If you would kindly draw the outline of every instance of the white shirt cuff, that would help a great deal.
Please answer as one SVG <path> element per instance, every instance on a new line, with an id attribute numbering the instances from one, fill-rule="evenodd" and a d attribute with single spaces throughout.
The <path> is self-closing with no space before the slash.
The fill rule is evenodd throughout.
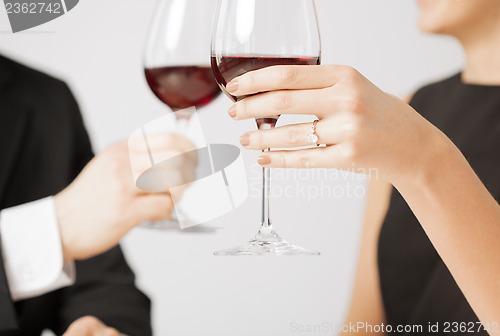
<path id="1" fill-rule="evenodd" d="M 73 262 L 64 263 L 59 230 L 53 197 L 49 197 L 44 199 L 0 211 L 0 236 L 2 248 L 3 262 L 12 299 L 16 301 L 39 296 L 74 283 L 76 277 L 75 266 Z"/>

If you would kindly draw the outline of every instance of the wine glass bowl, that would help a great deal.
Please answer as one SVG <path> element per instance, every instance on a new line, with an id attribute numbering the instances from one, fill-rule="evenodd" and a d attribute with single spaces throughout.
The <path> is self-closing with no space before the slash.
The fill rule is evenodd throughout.
<path id="1" fill-rule="evenodd" d="M 236 97 L 229 94 L 225 87 L 233 79 L 247 72 L 278 65 L 306 66 L 320 64 L 321 52 L 321 43 L 314 0 L 219 0 L 217 8 L 211 47 L 211 66 L 216 80 L 229 98 L 234 102 L 247 98 L 246 96 Z M 270 168 L 263 168 L 262 216 L 260 229 L 254 239 L 237 247 L 215 252 L 216 255 L 319 255 L 319 253 L 302 248 L 283 240 L 274 230 L 270 216 Z M 263 116 L 256 118 L 257 128 L 262 129 L 270 129 L 275 127 L 279 116 L 266 116 L 264 111 Z"/>
<path id="2" fill-rule="evenodd" d="M 212 102 L 220 93 L 219 87 L 214 80 L 211 68 L 207 66 L 189 66 L 173 66 L 149 68 L 145 68 L 145 73 L 148 84 L 153 92 L 160 100 L 174 111 L 180 110 L 192 107 L 200 108 Z"/>
<path id="3" fill-rule="evenodd" d="M 145 75 L 148 85 L 159 100 L 171 108 L 174 112 L 192 107 L 201 108 L 216 99 L 220 92 L 211 70 L 208 54 L 211 38 L 211 30 L 215 5 L 215 0 L 160 0 L 155 15 L 147 43 L 144 61 L 144 67 Z"/>

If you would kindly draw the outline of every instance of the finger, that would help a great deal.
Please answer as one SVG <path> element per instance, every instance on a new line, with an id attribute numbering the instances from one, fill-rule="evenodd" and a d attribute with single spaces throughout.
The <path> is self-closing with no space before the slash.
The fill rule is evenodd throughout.
<path id="1" fill-rule="evenodd" d="M 264 116 L 278 116 L 282 114 L 311 114 L 316 115 L 321 118 L 326 113 L 331 110 L 333 101 L 332 93 L 328 92 L 324 89 L 319 90 L 284 90 L 265 93 L 246 98 L 234 104 L 230 109 L 229 114 L 233 119 L 238 120 L 246 119 Z M 314 109 L 310 108 L 314 105 Z"/>
<path id="2" fill-rule="evenodd" d="M 158 175 L 162 180 L 167 179 L 172 181 L 176 180 L 175 176 L 179 175 L 177 171 L 191 170 L 195 170 L 198 164 L 197 151 L 190 151 L 186 153 L 182 153 L 177 150 L 171 149 L 163 149 L 152 152 L 145 150 L 141 152 L 131 152 L 129 158 L 133 178 L 136 182 L 145 172 L 149 175 Z"/>
<path id="3" fill-rule="evenodd" d="M 308 123 L 296 124 L 277 127 L 274 129 L 249 132 L 243 135 L 240 139 L 241 145 L 248 149 L 256 149 L 263 150 L 269 148 L 290 148 L 315 145 L 308 139 L 312 133 L 313 122 Z M 335 124 L 335 121 L 329 122 L 322 120 L 316 124 L 316 131 L 315 133 L 318 138 L 317 144 L 326 144 L 331 145 L 340 142 L 342 135 L 341 128 L 328 127 L 328 124 Z"/>
<path id="4" fill-rule="evenodd" d="M 132 164 L 132 175 L 135 188 L 134 192 L 137 194 L 141 194 L 151 192 L 168 192 L 170 188 L 186 184 L 195 180 L 198 163 L 191 160 L 183 159 L 184 155 L 181 156 L 175 157 L 154 165 L 149 164 L 146 162 Z"/>
<path id="5" fill-rule="evenodd" d="M 194 144 L 188 139 L 184 136 L 178 134 L 172 133 L 161 133 L 159 134 L 148 135 L 148 141 L 149 145 L 152 150 L 157 149 L 175 149 L 182 153 L 188 152 L 196 149 L 195 148 Z"/>
<path id="6" fill-rule="evenodd" d="M 93 336 L 118 336 L 122 335 L 115 329 L 110 327 L 104 327 L 94 333 Z"/>
<path id="7" fill-rule="evenodd" d="M 134 224 L 134 225 L 138 224 L 143 221 L 154 221 L 170 219 L 171 218 L 174 206 L 172 199 L 169 194 L 151 194 L 139 197 L 134 203 L 132 209 L 135 213 L 137 219 Z"/>
<path id="8" fill-rule="evenodd" d="M 149 152 L 154 156 L 159 155 L 163 152 L 173 154 L 171 155 L 176 155 L 193 151 L 196 149 L 193 143 L 185 137 L 172 133 L 155 133 L 157 134 L 138 135 L 129 139 L 128 146 L 130 156 L 139 153 Z"/>
<path id="9" fill-rule="evenodd" d="M 331 65 L 323 66 L 306 66 L 301 65 L 297 66 L 273 66 L 246 73 L 236 78 L 229 82 L 226 88 L 231 95 L 238 96 L 243 96 L 262 92 L 289 89 L 301 90 L 306 89 L 319 89 L 329 87 L 335 85 L 340 79 L 342 75 L 348 67 Z"/>
<path id="10" fill-rule="evenodd" d="M 160 151 L 156 151 L 155 153 L 141 152 L 130 153 L 130 157 L 129 157 L 131 164 L 133 170 L 141 172 L 150 168 L 154 165 L 167 161 L 169 168 L 181 168 L 184 157 L 181 153 L 176 150 L 162 150 Z"/>
<path id="11" fill-rule="evenodd" d="M 159 166 L 166 175 L 172 170 L 182 170 L 188 167 L 196 166 L 197 164 L 196 160 L 192 157 L 191 152 L 188 154 L 182 154 L 176 151 L 167 150 L 163 151 L 155 152 L 153 156 L 146 152 L 138 153 L 130 155 L 130 163 L 134 177 L 136 178 L 144 172 L 154 166 Z"/>
<path id="12" fill-rule="evenodd" d="M 300 150 L 280 151 L 268 152 L 264 153 L 260 156 L 258 161 L 260 165 L 272 168 L 336 168 L 341 169 L 345 168 L 342 153 L 343 149 L 341 145 L 336 146 L 320 147 Z"/>
<path id="13" fill-rule="evenodd" d="M 81 336 L 92 335 L 93 331 L 97 330 L 102 327 L 102 323 L 96 318 L 92 316 L 85 316 L 76 320 L 71 324 L 63 335 L 64 336 Z"/>

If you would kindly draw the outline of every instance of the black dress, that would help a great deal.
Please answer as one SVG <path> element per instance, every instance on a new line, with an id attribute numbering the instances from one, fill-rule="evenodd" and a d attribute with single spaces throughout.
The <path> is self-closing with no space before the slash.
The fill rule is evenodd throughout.
<path id="1" fill-rule="evenodd" d="M 394 189 L 391 197 L 390 206 L 380 233 L 378 259 L 381 288 L 387 323 L 393 326 L 400 325 L 423 325 L 423 335 L 430 334 L 436 335 L 443 334 L 447 325 L 451 334 L 476 335 L 487 335 L 484 331 L 478 332 L 476 327 L 470 328 L 478 319 L 450 273 L 401 195 Z M 424 87 L 416 93 L 410 104 L 428 120 L 444 132 L 462 152 L 487 188 L 498 201 L 500 194 L 500 86 L 471 85 L 461 82 L 461 75 L 457 74 L 449 79 Z M 439 333 L 426 332 L 430 321 L 432 325 L 439 323 Z M 457 329 L 455 322 L 464 324 L 468 322 L 466 331 Z M 408 334 L 403 332 L 394 334 Z"/>

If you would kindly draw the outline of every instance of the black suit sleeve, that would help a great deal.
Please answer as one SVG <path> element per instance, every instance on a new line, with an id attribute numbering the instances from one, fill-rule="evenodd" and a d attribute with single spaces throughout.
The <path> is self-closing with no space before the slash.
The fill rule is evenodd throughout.
<path id="1" fill-rule="evenodd" d="M 76 263 L 77 279 L 74 285 L 61 291 L 61 304 L 57 320 L 52 329 L 58 334 L 63 333 L 72 322 L 81 317 L 88 315 L 97 317 L 107 325 L 115 328 L 122 333 L 132 336 L 146 336 L 151 335 L 150 318 L 150 301 L 135 285 L 135 278 L 134 274 L 127 264 L 121 249 L 119 245 L 106 253 L 90 259 Z M 74 124 L 76 147 L 77 149 L 74 154 L 74 177 L 78 174 L 93 157 L 90 141 L 84 126 L 78 106 L 70 91 L 66 88 Z"/>
<path id="2" fill-rule="evenodd" d="M 63 333 L 72 322 L 83 316 L 89 315 L 97 317 L 107 325 L 115 328 L 121 332 L 131 336 L 146 336 L 151 335 L 150 318 L 150 300 L 134 286 L 134 275 L 126 263 L 120 247 L 116 247 L 111 250 L 97 257 L 77 263 L 77 281 L 74 285 L 63 290 L 59 316 L 53 329 L 57 334 Z"/>
<path id="3" fill-rule="evenodd" d="M 68 86 L 64 84 L 64 89 L 66 92 L 65 96 L 67 100 L 68 111 L 71 115 L 71 119 L 74 138 L 73 139 L 76 149 L 73 155 L 73 178 L 75 178 L 91 160 L 94 156 L 90 140 L 77 102 Z"/>
<path id="4" fill-rule="evenodd" d="M 0 332 L 4 330 L 12 330 L 18 327 L 14 305 L 11 299 L 10 291 L 8 285 L 4 267 L 3 266 L 3 261 L 1 253 L 1 239 L 0 241 Z"/>

